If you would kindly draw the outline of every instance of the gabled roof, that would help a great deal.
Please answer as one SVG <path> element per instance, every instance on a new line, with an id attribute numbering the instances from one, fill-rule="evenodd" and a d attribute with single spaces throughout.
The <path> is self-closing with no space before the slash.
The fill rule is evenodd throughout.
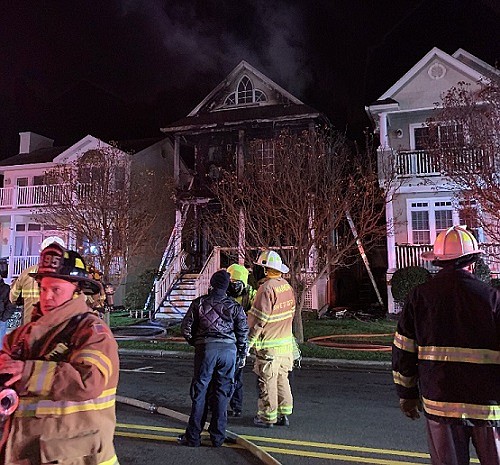
<path id="1" fill-rule="evenodd" d="M 194 116 L 222 90 L 234 84 L 237 77 L 243 72 L 247 72 L 247 73 L 255 76 L 267 84 L 268 87 L 273 89 L 284 96 L 289 101 L 296 104 L 303 104 L 300 100 L 295 97 L 259 71 L 244 60 L 242 60 L 229 74 L 215 89 L 206 96 L 204 100 L 197 105 L 187 116 Z"/>
<path id="2" fill-rule="evenodd" d="M 496 79 L 500 79 L 500 70 L 495 68 L 477 57 L 466 51 L 460 48 L 451 56 L 471 67 L 480 73 L 484 74 L 490 78 Z"/>
<path id="3" fill-rule="evenodd" d="M 392 97 L 400 90 L 428 64 L 433 59 L 438 58 L 444 62 L 448 63 L 459 70 L 473 81 L 488 80 L 486 75 L 479 72 L 475 69 L 454 57 L 448 54 L 436 47 L 434 47 L 420 60 L 400 79 L 377 100 L 384 100 Z"/>
<path id="4" fill-rule="evenodd" d="M 29 153 L 24 153 L 15 155 L 2 160 L 0 160 L 0 166 L 11 166 L 53 162 L 56 157 L 68 149 L 67 145 L 62 147 L 55 147 L 41 148 L 33 151 Z"/>
<path id="5" fill-rule="evenodd" d="M 322 113 L 305 104 L 252 66 L 244 60 L 239 63 L 219 85 L 214 89 L 185 117 L 162 128 L 162 132 L 170 132 L 182 130 L 203 129 L 254 122 L 289 121 L 307 118 L 318 118 Z M 242 76 L 247 76 L 253 84 L 257 83 L 262 89 L 268 98 L 266 101 L 255 102 L 247 104 L 224 105 L 226 97 L 236 90 L 238 83 Z"/>

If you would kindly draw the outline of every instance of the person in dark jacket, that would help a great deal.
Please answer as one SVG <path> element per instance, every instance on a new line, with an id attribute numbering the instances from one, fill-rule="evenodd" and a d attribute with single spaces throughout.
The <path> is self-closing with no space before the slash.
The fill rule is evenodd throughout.
<path id="1" fill-rule="evenodd" d="M 181 324 L 181 331 L 187 342 L 195 347 L 194 372 L 190 390 L 192 405 L 191 413 L 185 434 L 179 437 L 180 444 L 193 447 L 200 446 L 200 437 L 207 414 L 207 396 L 210 400 L 211 414 L 209 432 L 213 447 L 219 447 L 224 443 L 227 420 L 227 407 L 231 393 L 235 367 L 244 363 L 246 357 L 248 330 L 247 319 L 242 306 L 226 295 L 231 276 L 223 269 L 213 274 L 210 281 L 211 288 L 208 294 L 197 298 L 192 302 Z M 208 397 L 209 384 L 211 393 Z"/>
<path id="2" fill-rule="evenodd" d="M 400 316 L 393 346 L 393 373 L 402 412 L 412 420 L 419 418 L 419 413 L 423 408 L 426 418 L 428 444 L 433 465 L 469 465 L 469 444 L 472 439 L 481 465 L 500 465 L 500 291 L 478 280 L 471 272 L 480 252 L 475 237 L 463 227 L 455 226 L 440 233 L 436 239 L 433 251 L 422 254 L 423 258 L 442 268 L 431 280 L 417 287 L 410 293 Z"/>
<path id="3" fill-rule="evenodd" d="M 0 277 L 0 350 L 3 344 L 3 339 L 6 333 L 7 329 L 7 322 L 15 312 L 16 306 L 10 302 L 9 298 L 10 290 L 10 286 L 4 282 L 3 277 Z"/>

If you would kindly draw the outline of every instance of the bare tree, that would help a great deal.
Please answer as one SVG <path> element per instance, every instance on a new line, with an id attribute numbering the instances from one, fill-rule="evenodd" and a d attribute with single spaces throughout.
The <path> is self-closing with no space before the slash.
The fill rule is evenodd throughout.
<path id="1" fill-rule="evenodd" d="M 58 166 L 46 173 L 46 179 L 51 188 L 47 192 L 45 200 L 46 205 L 37 211 L 37 218 L 42 224 L 53 225 L 68 232 L 75 238 L 80 252 L 91 263 L 95 263 L 103 275 L 103 280 L 119 282 L 124 278 L 132 258 L 149 255 L 165 243 L 165 235 L 167 228 L 157 227 L 163 220 L 164 211 L 162 207 L 167 204 L 172 192 L 172 182 L 159 173 L 146 169 L 132 169 L 131 156 L 113 147 L 105 147 L 85 152 L 76 162 Z"/>
<path id="2" fill-rule="evenodd" d="M 244 174 L 239 179 L 235 173 L 224 172 L 213 188 L 221 206 L 220 213 L 211 215 L 210 228 L 215 243 L 222 246 L 238 243 L 243 223 L 245 236 L 244 249 L 238 252 L 246 254 L 246 261 L 250 263 L 255 259 L 255 248 L 275 247 L 281 250 L 290 269 L 290 281 L 298 296 L 298 309 L 294 323 L 294 333 L 302 342 L 303 334 L 301 313 L 307 291 L 321 278 L 337 267 L 350 264 L 359 253 L 347 218 L 351 218 L 357 230 L 357 239 L 362 242 L 366 252 L 385 233 L 385 226 L 382 220 L 384 209 L 383 193 L 378 186 L 376 173 L 372 168 L 372 154 L 351 150 L 343 136 L 330 130 L 315 132 L 305 132 L 298 134 L 283 132 L 272 140 L 272 156 L 264 156 L 261 141 L 251 142 Z"/>
<path id="3" fill-rule="evenodd" d="M 429 120 L 429 145 L 436 157 L 441 172 L 451 180 L 454 185 L 454 189 L 459 191 L 458 204 L 465 221 L 482 227 L 491 241 L 500 242 L 500 88 L 498 83 L 489 83 L 474 87 L 462 81 L 443 96 L 435 117 Z"/>

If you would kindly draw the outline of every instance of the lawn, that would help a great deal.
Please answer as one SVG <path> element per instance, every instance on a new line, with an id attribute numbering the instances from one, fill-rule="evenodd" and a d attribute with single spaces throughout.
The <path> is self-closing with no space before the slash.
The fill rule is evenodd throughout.
<path id="1" fill-rule="evenodd" d="M 343 344 L 363 345 L 367 347 L 383 345 L 390 346 L 393 334 L 396 328 L 396 322 L 383 318 L 371 321 L 361 321 L 355 318 L 335 319 L 317 319 L 313 313 L 304 313 L 303 317 L 304 323 L 304 337 L 306 342 L 299 344 L 303 357 L 375 361 L 389 361 L 391 356 L 388 351 L 349 350 L 320 346 L 308 340 L 320 336 L 335 336 L 335 338 L 327 341 Z M 192 351 L 192 348 L 185 343 L 173 342 L 161 340 L 154 341 L 140 340 L 128 341 L 119 341 L 119 347 L 133 349 Z M 147 319 L 140 319 L 130 318 L 128 312 L 111 313 L 111 327 L 126 326 L 131 324 L 144 323 Z M 167 336 L 180 336 L 179 324 L 167 328 Z M 381 334 L 388 334 L 384 336 L 375 336 Z"/>

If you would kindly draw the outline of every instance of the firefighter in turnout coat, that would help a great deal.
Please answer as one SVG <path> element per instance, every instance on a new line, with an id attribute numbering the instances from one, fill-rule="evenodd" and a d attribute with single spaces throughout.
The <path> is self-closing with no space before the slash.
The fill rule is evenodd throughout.
<path id="1" fill-rule="evenodd" d="M 119 365 L 117 345 L 109 329 L 86 304 L 84 293 L 94 293 L 98 291 L 98 283 L 89 278 L 82 258 L 75 251 L 67 251 L 57 244 L 52 244 L 42 251 L 37 272 L 33 276 L 40 284 L 40 300 L 34 309 L 32 321 L 16 329 L 6 337 L 3 349 L 0 353 L 0 374 L 8 374 L 11 378 L 4 384 L 15 389 L 19 396 L 19 407 L 4 423 L 3 448 L 3 464 L 39 465 L 53 463 L 70 463 L 74 465 L 117 465 L 118 461 L 114 450 L 113 439 L 116 420 L 115 415 L 115 397 L 118 380 Z"/>
<path id="2" fill-rule="evenodd" d="M 471 273 L 473 265 L 480 253 L 477 242 L 473 235 L 463 227 L 455 226 L 440 233 L 436 239 L 433 251 L 424 253 L 423 258 L 442 268 L 430 281 L 415 288 L 408 297 L 399 320 L 393 346 L 393 372 L 402 411 L 408 418 L 417 419 L 422 408 L 426 417 L 428 443 L 433 465 L 467 465 L 469 461 L 469 443 L 472 438 L 481 465 L 500 465 L 500 291 L 480 281 Z"/>
<path id="3" fill-rule="evenodd" d="M 289 422 L 288 416 L 293 412 L 293 399 L 288 375 L 293 369 L 294 338 L 292 332 L 292 324 L 296 304 L 293 290 L 287 281 L 282 277 L 282 273 L 286 273 L 290 270 L 283 264 L 280 255 L 273 251 L 263 251 L 256 264 L 265 267 L 266 276 L 259 288 L 255 297 L 254 303 L 248 314 L 249 334 L 249 347 L 253 348 L 256 357 L 254 367 L 254 371 L 258 377 L 259 398 L 257 414 L 254 419 L 254 425 L 262 427 L 271 427 L 275 425 L 288 426 Z"/>

